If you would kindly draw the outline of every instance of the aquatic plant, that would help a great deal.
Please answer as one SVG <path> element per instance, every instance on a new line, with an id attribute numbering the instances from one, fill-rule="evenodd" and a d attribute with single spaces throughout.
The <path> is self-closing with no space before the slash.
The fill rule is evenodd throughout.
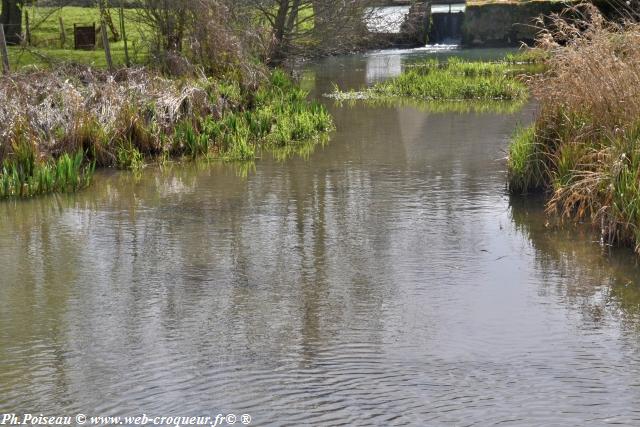
<path id="1" fill-rule="evenodd" d="M 19 155 L 5 159 L 0 174 L 0 197 L 8 197 L 15 196 L 26 197 L 55 192 L 72 192 L 84 188 L 90 184 L 94 171 L 94 163 L 86 164 L 84 160 L 85 156 L 81 150 L 72 155 L 65 153 L 57 159 L 44 162 L 38 162 L 32 157 L 28 159 Z"/>
<path id="2" fill-rule="evenodd" d="M 427 100 L 408 98 L 376 98 L 363 100 L 357 97 L 356 99 L 336 100 L 337 105 L 344 106 L 352 106 L 363 102 L 370 106 L 408 106 L 417 110 L 429 113 L 484 113 L 507 114 L 513 114 L 521 110 L 527 99 L 509 100 Z"/>
<path id="3" fill-rule="evenodd" d="M 454 66 L 451 70 L 447 68 L 437 68 L 425 73 L 413 70 L 408 71 L 393 79 L 376 84 L 371 90 L 374 94 L 385 96 L 415 97 L 425 99 L 443 100 L 470 99 L 500 99 L 509 100 L 518 99 L 526 96 L 526 86 L 512 78 L 505 75 L 483 74 L 486 70 Z"/>
<path id="4" fill-rule="evenodd" d="M 500 76 L 508 74 L 512 68 L 505 62 L 469 61 L 454 56 L 449 58 L 444 62 L 437 59 L 429 59 L 408 65 L 407 68 L 410 70 L 415 71 L 422 75 L 443 73 L 444 72 L 450 75 L 456 75 L 468 77 L 487 76 Z"/>
<path id="5" fill-rule="evenodd" d="M 545 62 L 550 58 L 550 54 L 547 50 L 536 48 L 525 47 L 514 53 L 510 53 L 506 55 L 504 59 L 506 63 L 513 64 L 541 64 Z"/>
<path id="6" fill-rule="evenodd" d="M 144 159 L 142 154 L 138 148 L 133 143 L 131 139 L 121 142 L 116 149 L 116 164 L 119 168 L 124 169 L 137 170 L 143 167 L 144 163 Z"/>
<path id="7" fill-rule="evenodd" d="M 209 150 L 209 136 L 205 133 L 197 133 L 190 121 L 186 120 L 176 126 L 173 143 L 176 150 L 181 152 L 190 157 L 194 158 L 208 154 Z"/>
<path id="8" fill-rule="evenodd" d="M 545 182 L 546 175 L 546 165 L 540 148 L 537 144 L 535 134 L 536 130 L 534 126 L 519 128 L 515 131 L 509 148 L 508 163 L 508 177 L 511 191 L 516 192 L 524 192 L 542 188 Z"/>
<path id="9" fill-rule="evenodd" d="M 411 65 L 408 69 L 398 76 L 376 84 L 360 92 L 343 94 L 339 90 L 334 92 L 334 97 L 338 99 L 360 98 L 367 99 L 394 98 L 400 97 L 442 101 L 461 100 L 521 100 L 526 98 L 528 93 L 526 86 L 514 76 L 514 72 L 507 63 L 469 62 L 453 57 L 444 63 L 434 59 Z"/>

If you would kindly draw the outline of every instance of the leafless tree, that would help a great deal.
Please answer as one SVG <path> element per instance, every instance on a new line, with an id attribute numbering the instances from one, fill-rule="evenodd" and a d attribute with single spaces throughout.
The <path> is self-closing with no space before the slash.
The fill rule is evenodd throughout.
<path id="1" fill-rule="evenodd" d="M 367 14 L 371 13 L 372 0 L 237 0 L 234 7 L 249 16 L 269 29 L 270 41 L 267 54 L 269 63 L 277 64 L 289 57 L 301 55 L 305 56 L 332 53 L 353 49 L 361 45 L 368 35 L 365 23 Z"/>
<path id="2" fill-rule="evenodd" d="M 187 24 L 191 13 L 192 13 L 197 2 L 194 0 L 140 0 L 138 10 L 140 21 L 152 30 L 154 39 L 155 47 L 166 51 L 174 51 L 178 52 L 182 51 L 183 42 L 187 29 Z"/>
<path id="3" fill-rule="evenodd" d="M 177 53 L 183 57 L 196 60 L 198 64 L 206 63 L 208 68 L 219 68 L 225 61 L 236 62 L 242 57 L 260 57 L 266 64 L 277 65 L 292 57 L 321 55 L 347 51 L 360 47 L 370 34 L 365 24 L 368 15 L 373 13 L 371 6 L 376 0 L 139 0 L 141 20 L 153 31 L 155 50 L 166 56 Z"/>

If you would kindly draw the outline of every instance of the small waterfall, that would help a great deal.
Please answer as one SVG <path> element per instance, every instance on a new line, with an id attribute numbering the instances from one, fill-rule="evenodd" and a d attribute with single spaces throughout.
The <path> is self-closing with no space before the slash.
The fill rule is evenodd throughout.
<path id="1" fill-rule="evenodd" d="M 461 42 L 462 38 L 462 25 L 464 21 L 464 16 L 465 4 L 439 4 L 437 5 L 432 5 L 431 14 L 431 19 L 432 23 L 429 34 L 429 43 L 436 44 L 457 44 Z"/>

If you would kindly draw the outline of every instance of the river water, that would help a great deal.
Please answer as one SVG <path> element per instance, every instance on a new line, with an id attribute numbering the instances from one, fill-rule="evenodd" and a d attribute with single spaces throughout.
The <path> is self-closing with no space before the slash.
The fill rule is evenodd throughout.
<path id="1" fill-rule="evenodd" d="M 505 192 L 505 150 L 513 128 L 532 119 L 533 103 L 517 113 L 435 113 L 416 105 L 338 105 L 322 97 L 334 115 L 337 129 L 329 143 L 307 156 L 278 161 L 266 154 L 249 171 L 236 165 L 196 163 L 145 171 L 141 174 L 101 172 L 92 187 L 82 193 L 0 203 L 0 412 L 58 415 L 182 415 L 251 414 L 254 425 L 601 425 L 609 423 L 640 425 L 640 313 L 639 270 L 629 251 L 604 251 L 590 230 L 559 231 L 545 219 L 538 200 L 511 199 Z M 303 82 L 317 96 L 331 89 L 331 82 L 354 89 L 395 74 L 414 58 L 453 53 L 442 47 L 327 59 L 306 69 Z M 505 52 L 486 50 L 454 53 L 477 57 L 498 57 Z"/>

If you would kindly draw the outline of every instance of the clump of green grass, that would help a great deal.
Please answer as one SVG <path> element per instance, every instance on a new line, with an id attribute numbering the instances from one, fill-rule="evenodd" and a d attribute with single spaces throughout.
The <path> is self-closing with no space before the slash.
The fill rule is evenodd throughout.
<path id="1" fill-rule="evenodd" d="M 144 166 L 144 159 L 143 155 L 137 147 L 133 143 L 131 138 L 120 144 L 116 149 L 116 166 L 121 169 L 138 170 Z"/>
<path id="2" fill-rule="evenodd" d="M 510 53 L 506 55 L 504 60 L 509 64 L 542 64 L 550 58 L 550 53 L 544 49 L 532 48 L 527 47 L 522 49 L 515 53 Z"/>
<path id="3" fill-rule="evenodd" d="M 488 76 L 500 76 L 509 74 L 511 70 L 510 66 L 505 62 L 468 61 L 458 57 L 450 57 L 447 61 L 443 62 L 436 59 L 429 59 L 409 65 L 408 68 L 422 75 L 447 72 L 447 74 L 467 77 Z"/>
<path id="4" fill-rule="evenodd" d="M 372 99 L 404 97 L 425 100 L 447 101 L 458 100 L 482 100 L 486 101 L 505 100 L 521 100 L 526 98 L 528 93 L 525 84 L 518 80 L 507 63 L 469 62 L 454 57 L 445 62 L 440 62 L 434 59 L 413 65 L 399 76 L 377 84 L 363 91 L 356 93 L 358 98 Z M 346 94 L 336 91 L 333 96 L 339 99 L 347 99 L 354 98 L 354 93 Z"/>
<path id="5" fill-rule="evenodd" d="M 536 140 L 535 127 L 530 126 L 517 129 L 512 138 L 512 141 L 509 148 L 508 163 L 509 177 L 508 175 L 509 187 L 512 192 L 518 192 L 522 193 L 533 190 L 542 188 L 545 183 L 546 173 L 546 166 L 543 155 Z"/>
<path id="6" fill-rule="evenodd" d="M 206 133 L 198 133 L 191 123 L 187 120 L 178 124 L 175 130 L 174 139 L 174 144 L 175 150 L 182 152 L 185 155 L 194 158 L 206 155 L 209 151 L 209 139 Z"/>
<path id="7" fill-rule="evenodd" d="M 57 159 L 41 162 L 36 160 L 35 150 L 27 148 L 15 151 L 13 156 L 4 160 L 0 174 L 0 197 L 29 197 L 37 195 L 58 192 L 73 192 L 84 188 L 90 184 L 94 170 L 94 163 L 85 163 L 85 157 L 82 151 L 72 154 L 64 153 Z"/>
<path id="8" fill-rule="evenodd" d="M 480 113 L 513 114 L 521 110 L 522 106 L 526 103 L 526 98 L 514 100 L 439 100 L 426 99 L 385 97 L 371 97 L 362 92 L 349 91 L 347 92 L 335 93 L 329 96 L 335 99 L 337 106 L 353 106 L 360 102 L 365 102 L 371 106 L 409 106 L 415 109 L 429 113 Z"/>
<path id="9" fill-rule="evenodd" d="M 481 100 L 512 100 L 526 97 L 526 86 L 507 74 L 506 64 L 496 64 L 470 63 L 457 60 L 450 60 L 447 64 L 409 70 L 397 77 L 377 84 L 371 88 L 372 92 L 381 96 L 417 97 L 422 99 L 443 100 L 468 100 L 472 99 Z"/>
<path id="10" fill-rule="evenodd" d="M 211 141 L 218 147 L 222 158 L 229 161 L 238 161 L 253 160 L 256 156 L 256 149 L 260 144 L 270 149 L 286 146 L 318 141 L 321 136 L 333 130 L 333 122 L 325 107 L 307 100 L 307 92 L 297 87 L 282 71 L 277 70 L 272 73 L 269 83 L 258 90 L 254 98 L 254 108 L 239 112 L 227 112 L 220 121 L 205 120 L 202 126 L 202 132 L 206 140 Z M 233 90 L 233 86 L 226 86 L 223 91 L 228 99 L 238 102 L 242 95 Z"/>

